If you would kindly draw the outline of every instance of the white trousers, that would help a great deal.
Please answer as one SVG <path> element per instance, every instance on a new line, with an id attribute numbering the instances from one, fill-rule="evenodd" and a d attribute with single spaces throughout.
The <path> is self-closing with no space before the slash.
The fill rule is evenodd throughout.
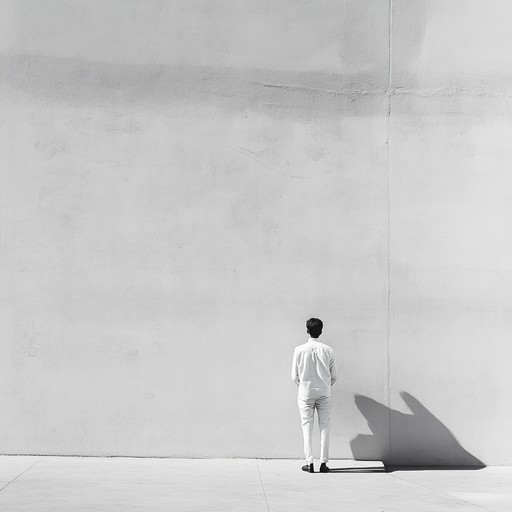
<path id="1" fill-rule="evenodd" d="M 322 398 L 298 399 L 298 403 L 303 431 L 305 459 L 307 464 L 313 463 L 314 457 L 313 458 L 312 444 L 314 415 L 315 408 L 317 412 L 320 433 L 320 463 L 327 463 L 329 459 L 329 437 L 330 423 L 331 397 L 320 397 Z"/>

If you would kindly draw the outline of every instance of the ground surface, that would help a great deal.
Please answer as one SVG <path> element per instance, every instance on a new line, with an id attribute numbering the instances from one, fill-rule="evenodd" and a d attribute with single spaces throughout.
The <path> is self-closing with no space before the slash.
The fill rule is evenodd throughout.
<path id="1" fill-rule="evenodd" d="M 0 456 L 0 508 L 2 512 L 146 511 L 219 511 L 268 512 L 305 510 L 310 512 L 327 511 L 388 512 L 477 511 L 512 512 L 512 468 L 492 467 L 476 470 L 426 470 L 385 472 L 380 463 L 365 463 L 350 461 L 331 461 L 330 467 L 339 469 L 328 474 L 310 474 L 300 471 L 301 461 L 286 460 L 220 459 L 193 460 L 171 459 Z"/>

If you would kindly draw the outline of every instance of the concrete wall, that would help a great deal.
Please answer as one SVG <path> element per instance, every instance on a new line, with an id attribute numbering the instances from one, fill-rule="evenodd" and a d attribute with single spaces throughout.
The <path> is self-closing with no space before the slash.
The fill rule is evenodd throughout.
<path id="1" fill-rule="evenodd" d="M 511 6 L 505 1 L 248 1 L 207 0 L 25 1 L 3 0 L 0 5 L 0 206 L 2 330 L 0 452 L 99 455 L 301 457 L 301 434 L 289 370 L 294 346 L 305 340 L 304 320 L 319 315 L 326 323 L 324 339 L 337 351 L 341 377 L 334 392 L 332 457 L 383 458 L 387 463 L 512 464 L 508 433 L 512 427 L 510 356 L 512 236 L 508 220 L 512 214 L 511 135 Z"/>

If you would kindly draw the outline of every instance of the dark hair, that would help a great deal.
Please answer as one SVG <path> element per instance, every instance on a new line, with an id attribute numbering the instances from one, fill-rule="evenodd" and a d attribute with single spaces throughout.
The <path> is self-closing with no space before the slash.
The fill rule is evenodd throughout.
<path id="1" fill-rule="evenodd" d="M 310 318 L 306 323 L 306 327 L 308 332 L 312 338 L 318 338 L 322 332 L 323 327 L 323 323 L 320 319 L 316 318 Z"/>

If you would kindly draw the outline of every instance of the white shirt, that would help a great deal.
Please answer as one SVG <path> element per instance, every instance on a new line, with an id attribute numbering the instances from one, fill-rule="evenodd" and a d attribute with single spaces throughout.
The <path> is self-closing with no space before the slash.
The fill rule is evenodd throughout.
<path id="1" fill-rule="evenodd" d="M 317 398 L 330 396 L 331 392 L 330 388 L 336 380 L 337 376 L 336 361 L 333 350 L 331 347 L 313 338 L 309 338 L 308 342 L 295 348 L 292 366 L 292 380 L 299 386 L 298 395 L 299 399 Z"/>

